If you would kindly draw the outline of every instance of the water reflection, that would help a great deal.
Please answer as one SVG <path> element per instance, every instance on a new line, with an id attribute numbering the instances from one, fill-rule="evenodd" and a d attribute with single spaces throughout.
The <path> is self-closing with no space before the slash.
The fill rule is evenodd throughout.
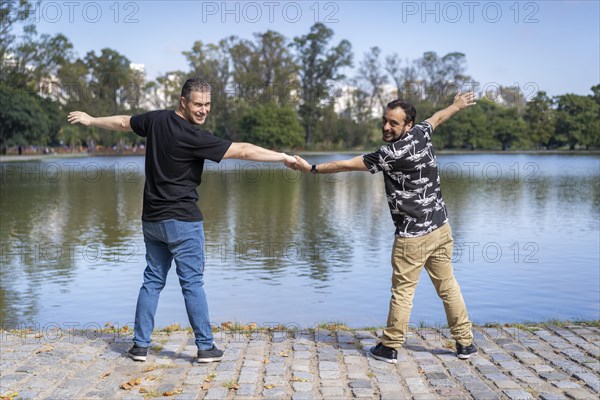
<path id="1" fill-rule="evenodd" d="M 230 161 L 207 165 L 199 199 L 205 218 L 207 262 L 207 287 L 213 320 L 289 321 L 305 324 L 335 318 L 356 326 L 384 323 L 389 295 L 390 255 L 394 229 L 388 211 L 381 174 L 351 173 L 323 176 L 303 175 L 271 165 Z M 471 155 L 440 155 L 443 195 L 447 202 L 455 239 L 455 267 L 474 319 L 484 322 L 565 317 L 599 318 L 600 162 L 598 157 Z M 0 323 L 6 326 L 27 322 L 109 320 L 130 321 L 145 262 L 140 220 L 143 183 L 143 157 L 99 158 L 1 164 L 2 184 L 0 195 L 1 222 Z M 418 288 L 412 321 L 443 321 L 443 309 L 426 277 Z M 158 325 L 186 321 L 176 278 L 170 277 L 157 317 Z M 307 156 L 308 162 L 318 162 L 335 156 Z"/>

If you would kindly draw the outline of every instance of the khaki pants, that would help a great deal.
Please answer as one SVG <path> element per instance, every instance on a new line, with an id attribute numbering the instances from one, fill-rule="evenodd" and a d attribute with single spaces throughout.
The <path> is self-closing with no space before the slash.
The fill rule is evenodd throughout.
<path id="1" fill-rule="evenodd" d="M 436 290 L 444 305 L 447 321 L 452 337 L 459 343 L 466 346 L 472 343 L 473 337 L 464 301 L 458 284 L 454 276 L 451 262 L 453 246 L 453 240 L 450 226 L 448 223 L 424 236 L 412 238 L 396 237 L 392 254 L 392 264 L 393 268 L 391 296 L 387 327 L 383 332 L 382 344 L 388 347 L 397 348 L 401 347 L 405 340 L 412 306 L 412 302 L 422 267 L 426 269 Z"/>

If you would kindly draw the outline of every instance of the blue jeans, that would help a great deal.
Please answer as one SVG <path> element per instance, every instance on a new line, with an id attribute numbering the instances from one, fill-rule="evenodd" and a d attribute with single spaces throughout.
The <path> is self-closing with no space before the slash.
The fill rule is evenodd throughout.
<path id="1" fill-rule="evenodd" d="M 171 219 L 157 222 L 142 221 L 146 253 L 147 266 L 144 272 L 144 281 L 139 293 L 136 310 L 133 341 L 137 346 L 148 347 L 151 342 L 151 335 L 154 328 L 154 319 L 161 290 L 165 285 L 167 276 L 173 260 L 175 260 L 176 270 L 182 290 L 189 321 L 195 335 L 195 342 L 199 350 L 207 350 L 212 348 L 213 339 L 205 293 L 203 288 L 204 254 L 204 234 L 202 221 L 196 222 L 188 222 Z"/>

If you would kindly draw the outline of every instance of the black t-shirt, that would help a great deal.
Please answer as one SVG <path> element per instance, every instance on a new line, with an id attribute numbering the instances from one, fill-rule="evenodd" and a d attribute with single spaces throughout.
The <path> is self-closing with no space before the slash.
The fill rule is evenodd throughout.
<path id="1" fill-rule="evenodd" d="M 130 122 L 133 130 L 138 135 L 146 138 L 145 179 L 142 221 L 159 221 L 169 219 L 175 219 L 183 221 L 203 221 L 202 214 L 197 204 L 199 198 L 196 189 L 200 183 L 205 159 L 220 162 L 232 142 L 217 137 L 182 118 L 172 110 L 159 110 L 137 115 L 132 117 Z"/>
<path id="2" fill-rule="evenodd" d="M 431 139 L 433 128 L 427 121 L 416 125 L 408 132 L 395 142 L 382 146 L 378 151 L 362 156 L 365 164 L 371 173 L 383 172 L 386 192 L 392 218 L 396 227 L 396 235 L 402 237 L 415 237 L 422 236 L 444 225 L 448 220 L 446 206 L 443 200 L 440 185 L 440 178 L 437 160 Z"/>

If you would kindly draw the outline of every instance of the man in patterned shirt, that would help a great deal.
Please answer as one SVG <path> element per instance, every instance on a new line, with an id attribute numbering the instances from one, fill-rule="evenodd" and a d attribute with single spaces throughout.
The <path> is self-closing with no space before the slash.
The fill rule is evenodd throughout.
<path id="1" fill-rule="evenodd" d="M 388 143 L 372 153 L 346 160 L 310 165 L 300 157 L 296 155 L 297 163 L 289 167 L 305 172 L 320 173 L 333 173 L 347 171 L 383 172 L 388 203 L 396 229 L 392 260 L 393 267 L 391 297 L 388 319 L 380 343 L 370 349 L 370 354 L 377 359 L 391 363 L 397 363 L 397 350 L 404 344 L 412 305 L 412 301 L 422 267 L 426 269 L 440 298 L 443 302 L 452 337 L 456 342 L 457 358 L 465 359 L 477 353 L 464 301 L 458 284 L 454 276 L 451 261 L 453 245 L 453 238 L 440 188 L 440 179 L 438 165 L 431 139 L 434 128 L 462 109 L 475 104 L 473 93 L 459 94 L 455 97 L 452 105 L 438 112 L 420 124 L 415 125 L 416 109 L 410 104 L 400 100 L 391 101 L 386 107 L 382 123 L 382 139 Z"/>

